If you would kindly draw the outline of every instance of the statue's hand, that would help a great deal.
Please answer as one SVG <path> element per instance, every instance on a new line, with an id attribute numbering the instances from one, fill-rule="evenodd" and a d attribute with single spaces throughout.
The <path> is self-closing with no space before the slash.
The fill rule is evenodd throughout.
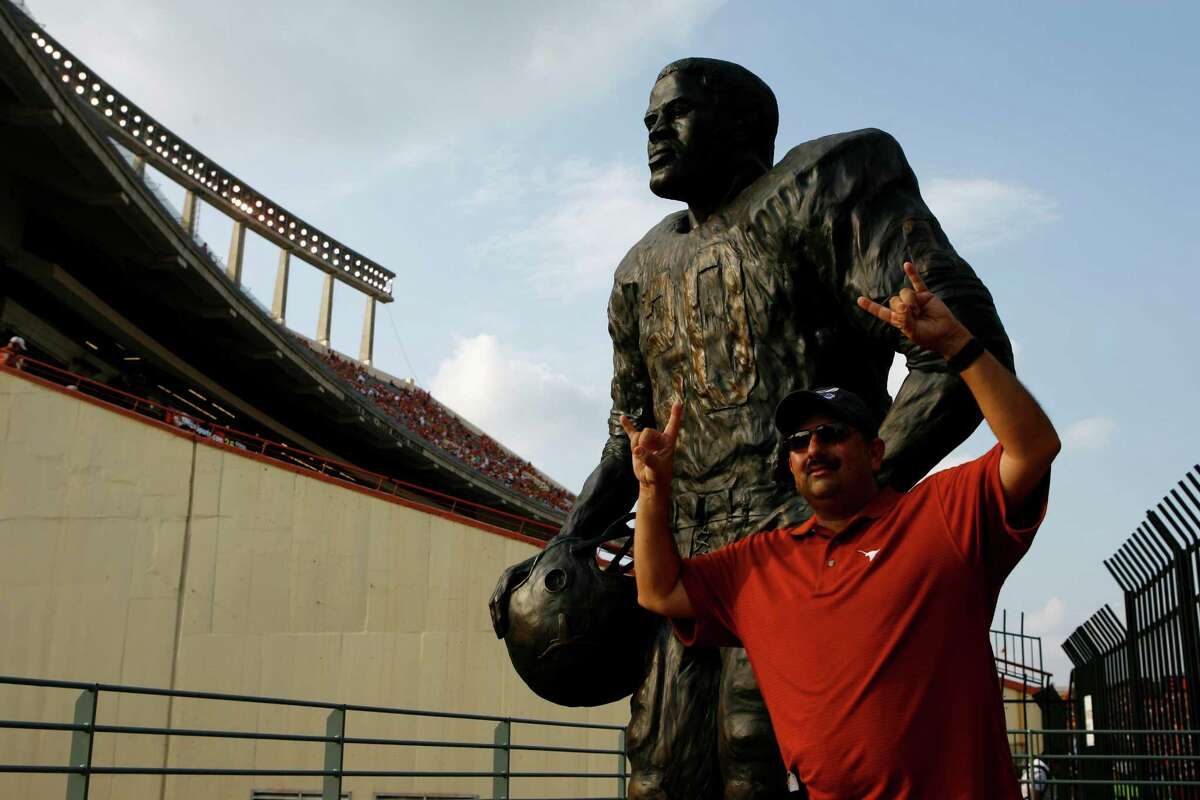
<path id="1" fill-rule="evenodd" d="M 887 307 L 861 296 L 856 301 L 860 308 L 896 328 L 907 338 L 920 347 L 938 353 L 944 357 L 951 356 L 970 340 L 971 335 L 940 298 L 928 289 L 912 262 L 905 261 L 904 270 L 912 284 L 912 288 L 905 287 L 889 299 Z"/>
<path id="2" fill-rule="evenodd" d="M 503 638 L 507 630 L 508 624 L 508 610 L 510 596 L 514 588 L 522 582 L 529 574 L 537 556 L 533 556 L 525 560 L 506 568 L 501 575 L 489 600 L 489 607 L 493 628 L 498 638 Z"/>

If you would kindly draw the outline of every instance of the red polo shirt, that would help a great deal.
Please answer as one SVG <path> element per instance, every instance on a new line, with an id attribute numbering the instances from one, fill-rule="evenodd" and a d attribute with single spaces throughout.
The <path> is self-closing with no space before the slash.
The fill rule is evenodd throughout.
<path id="1" fill-rule="evenodd" d="M 1040 521 L 1024 529 L 1008 521 L 998 472 L 1000 445 L 979 459 L 933 475 L 905 494 L 884 490 L 837 535 L 810 521 L 800 527 L 755 534 L 725 548 L 684 562 L 683 583 L 696 613 L 695 619 L 673 621 L 684 643 L 746 647 L 786 763 L 807 787 L 811 800 L 1019 798 L 1006 734 L 1000 687 L 990 646 L 989 628 L 1002 582 L 1027 550 Z M 1032 502 L 1045 510 L 1048 477 Z"/>

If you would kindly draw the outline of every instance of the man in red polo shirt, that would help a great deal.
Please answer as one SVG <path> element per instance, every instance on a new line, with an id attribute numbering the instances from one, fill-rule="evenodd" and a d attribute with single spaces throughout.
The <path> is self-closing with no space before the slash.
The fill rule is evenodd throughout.
<path id="1" fill-rule="evenodd" d="M 675 405 L 666 429 L 638 431 L 625 419 L 640 487 L 634 551 L 640 604 L 672 619 L 683 642 L 745 647 L 767 705 L 787 767 L 802 780 L 812 800 L 966 798 L 1019 798 L 988 632 L 1002 582 L 1028 548 L 1046 507 L 1050 465 L 1061 445 L 1051 422 L 1015 376 L 983 349 L 907 262 L 904 268 L 913 284 L 882 306 L 860 297 L 859 307 L 893 325 L 918 346 L 942 354 L 970 390 L 1000 443 L 980 459 L 933 475 L 903 495 L 875 483 L 886 445 L 877 437 L 878 421 L 858 396 L 839 388 L 792 393 L 776 409 L 776 426 L 788 445 L 790 474 L 816 515 L 800 527 L 754 534 L 716 552 L 681 560 L 668 530 L 674 451 L 682 426 L 682 406 Z"/>

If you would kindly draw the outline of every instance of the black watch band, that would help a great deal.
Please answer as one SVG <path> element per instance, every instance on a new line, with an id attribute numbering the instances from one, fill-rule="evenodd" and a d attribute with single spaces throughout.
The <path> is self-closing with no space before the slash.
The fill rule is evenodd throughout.
<path id="1" fill-rule="evenodd" d="M 956 373 L 961 373 L 969 367 L 986 352 L 985 348 L 976 338 L 972 337 L 959 351 L 947 360 L 947 364 L 950 370 Z"/>

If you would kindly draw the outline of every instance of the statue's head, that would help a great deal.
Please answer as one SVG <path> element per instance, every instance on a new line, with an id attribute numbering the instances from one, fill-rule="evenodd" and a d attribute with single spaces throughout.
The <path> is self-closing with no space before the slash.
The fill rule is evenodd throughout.
<path id="1" fill-rule="evenodd" d="M 668 64 L 660 73 L 653 88 L 645 118 L 649 136 L 650 189 L 658 196 L 690 203 L 727 188 L 734 176 L 750 170 L 765 171 L 773 164 L 774 141 L 778 126 L 778 109 L 774 93 L 759 77 L 735 63 L 705 58 L 686 58 Z"/>

